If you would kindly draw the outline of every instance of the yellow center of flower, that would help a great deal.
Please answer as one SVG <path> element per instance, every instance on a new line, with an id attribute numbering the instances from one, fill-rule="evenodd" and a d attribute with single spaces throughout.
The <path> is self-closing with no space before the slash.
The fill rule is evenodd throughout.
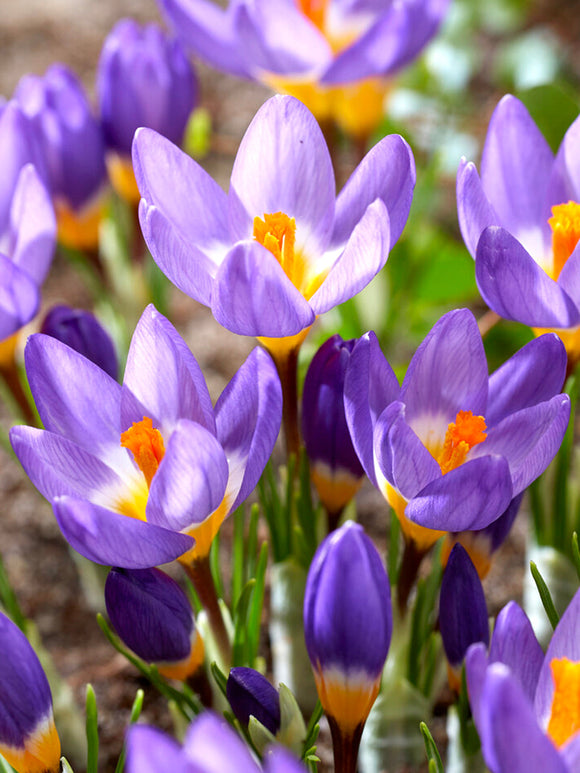
<path id="1" fill-rule="evenodd" d="M 448 425 L 442 450 L 435 457 L 441 469 L 443 475 L 463 464 L 467 454 L 474 446 L 483 442 L 486 438 L 486 424 L 483 416 L 474 416 L 471 411 L 459 411 L 455 421 Z"/>
<path id="2" fill-rule="evenodd" d="M 153 428 L 152 421 L 149 417 L 144 417 L 141 421 L 133 423 L 131 427 L 121 434 L 121 446 L 128 449 L 132 454 L 137 465 L 142 472 L 147 482 L 147 486 L 150 488 L 152 480 L 165 453 L 163 438 L 158 429 Z"/>
<path id="3" fill-rule="evenodd" d="M 548 734 L 556 745 L 560 748 L 575 733 L 580 730 L 580 662 L 573 662 L 564 657 L 551 660 L 550 665 L 554 686 L 554 694 L 552 702 L 551 713 L 547 729 Z"/>
<path id="4" fill-rule="evenodd" d="M 570 200 L 568 203 L 552 206 L 552 217 L 547 220 L 552 230 L 553 267 L 551 276 L 556 281 L 561 271 L 580 240 L 580 204 Z"/>

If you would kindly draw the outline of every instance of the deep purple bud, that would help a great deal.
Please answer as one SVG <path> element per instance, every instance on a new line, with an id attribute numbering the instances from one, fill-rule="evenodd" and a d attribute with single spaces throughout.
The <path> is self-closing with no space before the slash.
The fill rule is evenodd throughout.
<path id="1" fill-rule="evenodd" d="M 106 172 L 103 137 L 100 126 L 93 114 L 85 92 L 76 75 L 63 64 L 56 64 L 49 68 L 44 76 L 26 75 L 18 84 L 14 97 L 38 129 L 48 168 L 50 187 L 54 198 L 63 202 L 77 213 L 96 198 L 106 182 Z"/>
<path id="2" fill-rule="evenodd" d="M 55 306 L 47 313 L 40 331 L 59 340 L 78 352 L 96 364 L 113 378 L 117 380 L 118 372 L 118 363 L 114 345 L 112 339 L 93 314 L 87 311 L 72 309 L 66 306 Z"/>
<path id="3" fill-rule="evenodd" d="M 317 550 L 308 574 L 304 605 L 304 625 L 306 645 L 313 669 L 320 699 L 326 712 L 346 732 L 352 732 L 364 723 L 378 692 L 382 670 L 387 656 L 392 630 L 392 616 L 389 581 L 378 551 L 361 526 L 349 521 L 339 529 L 327 537 Z"/>
<path id="4" fill-rule="evenodd" d="M 364 472 L 353 446 L 346 420 L 343 397 L 345 373 L 356 340 L 344 341 L 336 334 L 323 344 L 313 358 L 305 378 L 302 405 L 302 432 L 311 467 L 312 478 L 322 502 L 331 513 L 338 513 L 350 500 L 360 485 Z"/>
<path id="5" fill-rule="evenodd" d="M 264 676 L 254 669 L 245 667 L 237 667 L 231 669 L 227 682 L 227 697 L 233 712 L 236 717 L 244 727 L 248 725 L 249 720 L 252 715 L 274 735 L 279 731 L 281 722 L 280 705 L 278 692 Z"/>
<path id="6" fill-rule="evenodd" d="M 447 658 L 452 669 L 460 668 L 469 645 L 480 642 L 487 646 L 489 642 L 489 629 L 487 608 L 482 585 L 475 567 L 466 551 L 460 544 L 456 544 L 451 552 L 441 583 L 439 617 L 441 634 Z"/>
<path id="7" fill-rule="evenodd" d="M 105 586 L 105 599 L 108 615 L 115 630 L 124 643 L 141 658 L 149 663 L 168 664 L 169 668 L 159 667 L 160 673 L 173 678 L 183 679 L 196 670 L 203 661 L 203 643 L 196 631 L 192 609 L 187 596 L 175 581 L 158 569 L 131 570 L 114 568 L 109 574 Z"/>

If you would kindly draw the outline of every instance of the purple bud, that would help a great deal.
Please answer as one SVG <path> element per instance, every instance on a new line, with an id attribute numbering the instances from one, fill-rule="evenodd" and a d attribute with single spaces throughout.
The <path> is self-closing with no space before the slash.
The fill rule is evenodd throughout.
<path id="1" fill-rule="evenodd" d="M 278 692 L 264 676 L 254 669 L 245 667 L 237 667 L 231 669 L 227 682 L 227 697 L 234 714 L 243 726 L 247 726 L 252 715 L 274 735 L 279 731 L 281 722 L 280 705 Z"/>
<path id="2" fill-rule="evenodd" d="M 460 544 L 456 544 L 451 552 L 442 580 L 440 595 L 440 608 L 439 612 L 440 628 L 443 644 L 451 668 L 459 668 L 470 645 L 479 642 L 489 645 L 489 631 L 487 607 L 482 585 L 475 567 L 466 551 Z"/>
<path id="3" fill-rule="evenodd" d="M 114 345 L 109 335 L 93 314 L 84 310 L 77 310 L 64 306 L 55 306 L 47 314 L 42 325 L 41 332 L 59 340 L 89 359 L 116 380 L 118 375 L 118 363 Z"/>
<path id="4" fill-rule="evenodd" d="M 169 669 L 160 668 L 160 672 L 173 678 L 184 678 L 195 671 L 203 659 L 203 646 L 195 628 L 192 608 L 186 595 L 175 581 L 158 569 L 131 570 L 115 568 L 109 573 L 105 587 L 105 599 L 108 615 L 115 630 L 124 643 L 143 660 L 150 663 L 171 664 Z M 177 675 L 169 672 L 172 664 L 183 664 L 189 673 Z"/>

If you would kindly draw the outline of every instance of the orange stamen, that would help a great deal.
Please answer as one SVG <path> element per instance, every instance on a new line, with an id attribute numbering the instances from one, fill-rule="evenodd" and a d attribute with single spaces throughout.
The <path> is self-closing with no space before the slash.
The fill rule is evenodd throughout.
<path id="1" fill-rule="evenodd" d="M 454 422 L 449 424 L 447 430 L 442 451 L 438 455 L 436 459 L 440 466 L 443 475 L 461 465 L 465 460 L 467 454 L 471 448 L 485 440 L 487 436 L 485 432 L 486 424 L 483 416 L 474 416 L 471 411 L 459 411 Z"/>
<path id="2" fill-rule="evenodd" d="M 326 8 L 329 0 L 298 0 L 298 7 L 300 11 L 312 21 L 315 26 L 322 30 L 324 29 Z"/>
<path id="3" fill-rule="evenodd" d="M 570 737 L 580 729 L 580 663 L 571 661 L 566 658 L 553 659 L 550 663 L 554 685 L 554 694 L 552 702 L 551 713 L 547 730 L 548 734 L 557 746 L 561 747 Z"/>
<path id="4" fill-rule="evenodd" d="M 547 220 L 552 230 L 553 268 L 552 277 L 555 281 L 580 240 L 580 204 L 570 200 L 568 203 L 552 206 L 552 217 Z"/>
<path id="5" fill-rule="evenodd" d="M 152 421 L 149 417 L 145 417 L 139 422 L 134 422 L 130 428 L 121 434 L 121 446 L 128 449 L 133 455 L 135 461 L 145 477 L 149 488 L 165 452 L 163 438 L 158 429 L 153 428 Z"/>

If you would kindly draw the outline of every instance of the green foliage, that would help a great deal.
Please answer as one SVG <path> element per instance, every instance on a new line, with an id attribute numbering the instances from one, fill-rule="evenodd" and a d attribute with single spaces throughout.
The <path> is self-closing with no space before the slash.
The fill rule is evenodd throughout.
<path id="1" fill-rule="evenodd" d="M 86 726 L 87 748 L 87 773 L 98 773 L 99 736 L 98 733 L 98 714 L 95 693 L 90 683 L 86 690 Z"/>
<path id="2" fill-rule="evenodd" d="M 530 569 L 534 580 L 536 584 L 541 601 L 547 616 L 553 629 L 555 629 L 559 621 L 559 616 L 556 610 L 551 594 L 547 585 L 536 565 L 532 560 L 530 563 Z"/>

